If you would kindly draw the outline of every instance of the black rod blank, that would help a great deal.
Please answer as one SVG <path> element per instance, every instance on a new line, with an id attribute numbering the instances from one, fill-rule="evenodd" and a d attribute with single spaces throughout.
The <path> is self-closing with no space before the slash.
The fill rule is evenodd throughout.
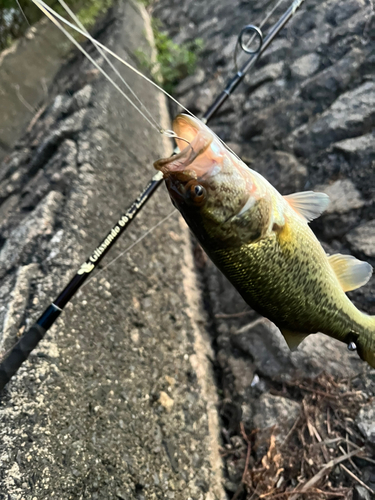
<path id="1" fill-rule="evenodd" d="M 132 221 L 140 211 L 145 203 L 150 199 L 162 181 L 162 175 L 159 171 L 152 179 L 146 187 L 125 213 L 121 217 L 111 229 L 103 240 L 89 257 L 81 266 L 75 275 L 59 295 L 53 303 L 52 302 L 38 319 L 13 347 L 0 364 L 0 391 L 4 387 L 44 336 L 59 316 L 65 306 L 71 299 L 108 252 L 122 234 L 129 226 Z"/>
<path id="2" fill-rule="evenodd" d="M 162 174 L 158 172 L 128 209 L 111 229 L 103 240 L 90 256 L 81 266 L 75 275 L 59 295 L 54 302 L 50 304 L 36 322 L 25 332 L 21 338 L 5 356 L 0 365 L 0 390 L 2 390 L 40 341 L 59 316 L 65 306 L 72 298 L 88 277 L 91 272 L 95 269 L 110 249 L 116 242 L 157 189 L 162 182 Z M 228 83 L 226 87 L 204 114 L 202 120 L 205 124 L 210 120 L 227 99 L 234 91 L 245 75 L 255 64 L 273 40 L 290 19 L 305 0 L 295 0 L 270 30 L 257 52 L 251 56 L 241 69 Z"/>

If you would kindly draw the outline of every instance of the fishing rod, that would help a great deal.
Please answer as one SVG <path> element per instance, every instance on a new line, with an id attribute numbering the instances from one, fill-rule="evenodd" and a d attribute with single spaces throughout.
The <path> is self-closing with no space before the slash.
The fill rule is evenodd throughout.
<path id="1" fill-rule="evenodd" d="M 0 365 L 0 390 L 2 390 L 35 348 L 58 318 L 66 305 L 81 287 L 92 272 L 96 268 L 118 239 L 126 230 L 137 215 L 162 183 L 163 177 L 162 172 L 157 172 L 125 213 L 121 216 L 95 250 L 81 266 L 75 275 L 58 296 L 45 310 L 35 323 L 26 331 L 20 339 L 6 354 Z M 240 46 L 241 50 L 250 56 L 240 69 L 236 73 L 229 81 L 224 89 L 207 109 L 202 118 L 204 124 L 209 121 L 234 91 L 242 80 L 247 72 L 255 65 L 274 39 L 306 0 L 295 0 L 270 29 L 266 37 L 264 39 L 261 29 L 253 25 L 247 25 L 241 31 L 238 37 L 236 48 Z M 257 45 L 253 50 L 249 45 L 257 38 Z M 251 40 L 247 44 L 245 37 L 251 35 Z"/>

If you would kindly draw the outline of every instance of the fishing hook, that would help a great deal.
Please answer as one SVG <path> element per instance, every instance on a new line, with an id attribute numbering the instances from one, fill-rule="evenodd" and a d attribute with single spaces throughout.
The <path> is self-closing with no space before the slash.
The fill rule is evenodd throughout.
<path id="1" fill-rule="evenodd" d="M 164 135 L 169 138 L 173 139 L 177 139 L 185 142 L 188 144 L 190 144 L 191 143 L 187 140 L 183 138 L 178 136 L 173 130 L 166 129 L 162 129 L 161 132 Z"/>

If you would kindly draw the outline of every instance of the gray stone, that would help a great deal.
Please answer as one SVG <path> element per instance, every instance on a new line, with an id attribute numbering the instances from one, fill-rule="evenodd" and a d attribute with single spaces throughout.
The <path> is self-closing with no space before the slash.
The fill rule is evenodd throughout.
<path id="1" fill-rule="evenodd" d="M 362 136 L 352 138 L 337 142 L 332 146 L 336 149 L 345 153 L 356 154 L 368 151 L 374 151 L 374 147 L 375 139 L 374 132 L 369 134 L 361 135 Z"/>
<path id="2" fill-rule="evenodd" d="M 314 9 L 307 14 L 302 10 L 297 11 L 288 24 L 288 27 L 295 37 L 299 37 L 297 38 L 300 39 L 309 34 L 312 30 L 316 29 L 317 25 L 321 23 L 322 17 L 321 11 L 316 11 L 318 10 Z"/>
<path id="3" fill-rule="evenodd" d="M 254 110 L 258 110 L 264 109 L 265 103 L 269 104 L 275 102 L 279 96 L 281 96 L 285 91 L 286 85 L 286 81 L 281 78 L 275 81 L 265 81 L 259 87 L 252 91 L 244 105 L 244 109 L 246 112 Z"/>
<path id="4" fill-rule="evenodd" d="M 375 219 L 368 222 L 363 224 L 362 224 L 347 234 L 346 238 L 350 245 L 353 251 L 362 253 L 369 257 L 375 258 Z"/>
<path id="5" fill-rule="evenodd" d="M 365 0 L 349 0 L 343 4 L 339 4 L 333 3 L 332 7 L 328 8 L 326 15 L 326 19 L 330 22 L 332 22 L 338 25 L 342 24 L 345 20 L 353 16 L 358 10 L 362 10 L 366 8 L 366 4 Z"/>
<path id="6" fill-rule="evenodd" d="M 281 76 L 284 68 L 284 64 L 283 60 L 278 62 L 269 64 L 265 66 L 255 73 L 248 74 L 245 76 L 245 80 L 248 86 L 248 91 L 252 92 L 251 91 L 264 83 L 277 79 Z"/>
<path id="7" fill-rule="evenodd" d="M 343 44 L 343 45 L 348 43 L 348 39 L 355 37 L 361 38 L 364 40 L 368 39 L 372 29 L 373 19 L 373 11 L 371 5 L 369 4 L 337 26 L 333 31 L 330 38 L 331 43 Z"/>
<path id="8" fill-rule="evenodd" d="M 43 139 L 41 143 L 38 147 L 31 161 L 27 166 L 27 173 L 31 176 L 35 175 L 37 171 L 45 165 L 56 150 L 65 140 L 73 137 L 82 127 L 85 119 L 88 114 L 87 109 L 81 109 L 63 120 L 57 122 L 57 126 L 45 138 L 43 134 Z"/>
<path id="9" fill-rule="evenodd" d="M 274 42 L 270 46 L 265 53 L 263 61 L 276 63 L 281 60 L 285 60 L 286 56 L 287 56 L 291 49 L 291 42 L 284 38 L 276 38 Z"/>
<path id="10" fill-rule="evenodd" d="M 28 161 L 30 156 L 30 152 L 29 148 L 24 148 L 20 151 L 14 152 L 7 157 L 4 161 L 0 163 L 0 181 L 2 182 L 9 177 L 19 169 Z"/>
<path id="11" fill-rule="evenodd" d="M 319 110 L 324 110 L 334 102 L 342 91 L 348 88 L 350 84 L 357 76 L 361 66 L 364 64 L 368 56 L 367 52 L 356 47 L 343 57 L 336 62 L 317 74 L 309 78 L 301 84 L 300 92 L 304 98 L 311 100 L 315 100 Z"/>
<path id="12" fill-rule="evenodd" d="M 237 43 L 238 37 L 239 36 L 234 35 L 230 37 L 229 37 L 221 54 L 221 56 L 227 60 L 229 60 L 233 59 Z"/>
<path id="13" fill-rule="evenodd" d="M 317 54 L 313 53 L 311 54 L 307 54 L 298 59 L 293 63 L 291 67 L 292 75 L 296 78 L 302 78 L 300 79 L 306 78 L 314 74 L 319 68 L 321 61 L 321 57 Z"/>
<path id="14" fill-rule="evenodd" d="M 375 444 L 375 406 L 374 402 L 370 402 L 361 408 L 356 418 L 356 422 L 360 430 L 363 435 L 370 443 Z"/>
<path id="15" fill-rule="evenodd" d="M 330 214 L 332 213 L 343 214 L 352 210 L 362 208 L 365 204 L 360 192 L 356 188 L 352 181 L 348 179 L 334 181 L 334 183 L 328 186 L 317 186 L 313 189 L 316 191 L 321 191 L 327 194 L 330 199 L 330 204 L 324 213 Z"/>
<path id="16" fill-rule="evenodd" d="M 358 485 L 355 485 L 353 489 L 353 500 L 372 500 L 371 494 L 367 489 L 362 486 Z"/>
<path id="17" fill-rule="evenodd" d="M 337 141 L 365 133 L 370 129 L 375 119 L 375 83 L 371 82 L 367 82 L 359 87 L 344 94 L 337 99 L 330 108 L 319 117 L 311 124 L 302 127 L 293 133 L 294 139 L 295 149 L 301 155 L 306 156 L 326 148 Z"/>
<path id="18" fill-rule="evenodd" d="M 66 114 L 72 114 L 76 112 L 81 109 L 85 108 L 89 105 L 91 98 L 93 89 L 92 85 L 88 84 L 74 94 L 66 109 Z"/>
<path id="19" fill-rule="evenodd" d="M 16 194 L 20 190 L 25 178 L 27 175 L 27 167 L 23 166 L 13 173 L 9 178 L 4 181 L 0 187 L 0 203 L 5 201 L 8 198 Z"/>
<path id="20" fill-rule="evenodd" d="M 267 393 L 261 395 L 257 403 L 257 410 L 253 418 L 255 428 L 263 430 L 275 427 L 277 428 L 278 434 L 281 432 L 287 433 L 293 425 L 298 417 L 300 412 L 300 404 L 284 397 L 276 396 Z"/>
<path id="21" fill-rule="evenodd" d="M 260 319 L 243 327 L 235 334 L 231 336 L 231 342 L 234 347 L 249 355 L 254 363 L 256 372 L 266 377 L 276 380 L 292 380 L 299 377 L 308 378 L 314 378 L 323 372 L 340 377 L 357 374 L 361 371 L 362 362 L 356 353 L 349 352 L 344 344 L 323 334 L 313 334 L 308 336 L 300 345 L 296 351 L 291 352 L 278 328 L 266 319 Z"/>
<path id="22" fill-rule="evenodd" d="M 7 219 L 9 215 L 15 211 L 19 204 L 20 200 L 20 196 L 15 194 L 13 195 L 12 195 L 7 199 L 0 206 L 0 221 L 1 221 L 3 221 Z M 0 228 L 2 224 L 0 222 Z"/>
<path id="23" fill-rule="evenodd" d="M 272 151 L 260 155 L 251 166 L 262 174 L 283 195 L 304 190 L 308 176 L 307 168 L 291 153 L 282 151 Z"/>
<path id="24" fill-rule="evenodd" d="M 1 280 L 0 289 L 0 325 L 3 325 L 6 320 L 8 308 L 8 304 L 9 298 L 13 289 L 16 281 L 16 276 L 12 275 L 8 275 L 3 279 Z M 0 344 L 2 341 L 3 335 L 1 332 L 0 337 Z"/>
<path id="25" fill-rule="evenodd" d="M 227 361 L 231 371 L 235 379 L 235 386 L 236 392 L 240 395 L 245 395 L 246 390 L 251 386 L 254 374 L 254 371 L 251 365 L 244 359 L 231 356 Z"/>
<path id="26" fill-rule="evenodd" d="M 321 53 L 322 47 L 326 47 L 329 42 L 330 35 L 328 29 L 322 24 L 317 24 L 314 28 L 310 29 L 305 35 L 298 39 L 299 51 L 303 53 L 312 52 Z M 294 42 L 297 42 L 296 37 Z"/>
<path id="27" fill-rule="evenodd" d="M 175 89 L 175 94 L 180 95 L 184 94 L 197 86 L 201 85 L 204 82 L 205 78 L 205 73 L 203 69 L 198 69 L 196 73 L 193 75 L 187 77 L 180 82 Z"/>

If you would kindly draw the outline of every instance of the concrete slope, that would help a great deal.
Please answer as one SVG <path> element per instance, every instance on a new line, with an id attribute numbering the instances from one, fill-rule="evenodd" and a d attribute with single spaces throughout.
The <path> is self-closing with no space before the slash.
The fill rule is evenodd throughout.
<path id="1" fill-rule="evenodd" d="M 175 213 L 125 255 L 87 284 L 67 308 L 56 325 L 1 395 L 0 418 L 0 491 L 6 498 L 19 499 L 211 499 L 222 498 L 215 391 L 209 364 L 209 347 L 199 330 L 204 330 L 187 231 Z M 3 327 L 0 348 L 4 351 L 44 309 L 154 173 L 151 163 L 172 150 L 103 78 L 79 55 L 63 68 L 54 99 L 1 167 L 0 194 L 0 227 L 2 236 L 0 254 L 0 323 Z M 151 31 L 144 12 L 139 6 L 126 1 L 110 13 L 99 31 L 100 39 L 122 56 L 133 60 L 132 51 L 138 48 L 151 54 L 150 42 L 144 36 Z M 173 211 L 164 186 L 150 202 L 114 251 L 108 256 L 106 263 Z M 126 78 L 157 119 L 165 123 L 165 103 L 149 85 L 128 73 Z"/>
<path id="2" fill-rule="evenodd" d="M 70 43 L 62 33 L 54 27 L 46 17 L 29 29 L 25 37 L 18 40 L 8 49 L 3 51 L 0 55 L 0 106 L 1 112 L 0 135 L 0 162 L 11 151 L 23 130 L 28 124 L 40 103 L 45 98 L 48 87 L 62 63 L 63 59 L 71 48 Z"/>

